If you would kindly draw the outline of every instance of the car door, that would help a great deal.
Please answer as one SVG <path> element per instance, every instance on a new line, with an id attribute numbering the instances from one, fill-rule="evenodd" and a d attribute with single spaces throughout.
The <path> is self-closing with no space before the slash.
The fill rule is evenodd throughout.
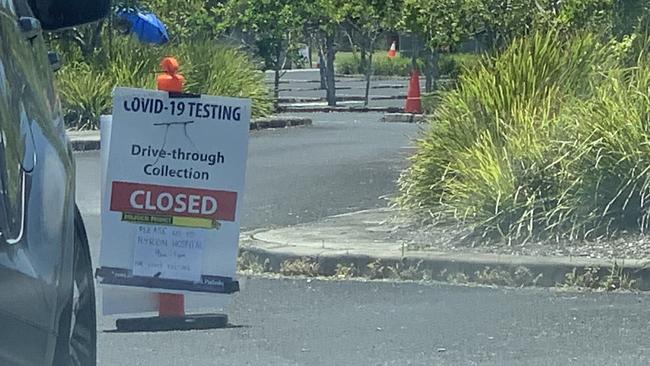
<path id="1" fill-rule="evenodd" d="M 70 151 L 66 147 L 58 100 L 53 89 L 51 72 L 48 68 L 47 57 L 37 21 L 31 17 L 28 9 L 15 1 L 0 0 L 0 325 L 0 365 L 47 365 L 52 361 L 62 306 L 69 296 L 71 289 L 74 187 L 73 183 L 74 171 Z"/>

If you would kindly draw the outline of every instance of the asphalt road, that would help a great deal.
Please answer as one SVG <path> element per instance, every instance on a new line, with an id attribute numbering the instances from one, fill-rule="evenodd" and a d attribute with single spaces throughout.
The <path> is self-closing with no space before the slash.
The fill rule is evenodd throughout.
<path id="1" fill-rule="evenodd" d="M 236 299 L 230 319 L 234 327 L 220 330 L 158 333 L 102 333 L 99 337 L 100 365 L 258 365 L 262 366 L 287 365 L 499 365 L 545 366 L 550 365 L 650 365 L 650 299 L 647 295 L 625 294 L 573 294 L 531 289 L 496 289 L 408 283 L 250 279 Z M 111 318 L 103 318 L 101 325 L 104 329 L 112 327 Z"/>
<path id="2" fill-rule="evenodd" d="M 496 289 L 428 284 L 288 279 L 242 278 L 242 292 L 236 295 L 230 314 L 231 328 L 205 331 L 145 333 L 113 333 L 115 317 L 99 317 L 99 365 L 261 365 L 650 365 L 650 296 L 643 294 L 581 294 L 534 289 Z M 334 114 L 312 115 L 316 123 L 311 127 L 253 132 L 250 141 L 246 192 L 242 221 L 246 229 L 286 225 L 314 220 L 328 215 L 384 205 L 383 196 L 394 193 L 394 182 L 408 152 L 410 138 L 419 130 L 417 125 L 377 123 L 378 114 Z M 77 153 L 77 197 L 88 228 L 94 260 L 97 265 L 99 234 L 99 162 L 97 153 Z"/>
<path id="3" fill-rule="evenodd" d="M 255 131 L 251 133 L 244 200 L 241 222 L 243 230 L 274 226 L 283 226 L 316 220 L 327 216 L 386 205 L 386 196 L 395 192 L 395 182 L 401 169 L 406 166 L 406 158 L 411 150 L 411 140 L 416 136 L 421 127 L 414 124 L 386 123 L 379 122 L 383 114 L 377 113 L 321 113 L 299 115 L 313 118 L 313 126 L 284 129 Z M 98 152 L 76 153 L 77 169 L 77 195 L 82 212 L 98 224 L 100 168 Z M 93 222 L 89 222 L 90 231 L 98 236 L 98 231 Z"/>

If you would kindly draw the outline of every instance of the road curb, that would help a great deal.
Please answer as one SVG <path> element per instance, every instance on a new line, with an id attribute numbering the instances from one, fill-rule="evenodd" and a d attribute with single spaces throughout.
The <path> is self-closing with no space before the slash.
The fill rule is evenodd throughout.
<path id="1" fill-rule="evenodd" d="M 388 75 L 371 75 L 371 81 L 402 80 L 410 80 L 410 76 Z M 342 74 L 336 73 L 334 77 L 346 80 L 349 79 L 357 79 L 361 81 L 365 81 L 365 74 Z"/>
<path id="2" fill-rule="evenodd" d="M 289 243 L 278 243 L 266 242 L 255 238 L 255 234 L 251 234 L 241 242 L 240 255 L 249 264 L 254 263 L 265 272 L 284 274 L 283 267 L 288 263 L 295 262 L 312 263 L 320 276 L 340 276 L 342 268 L 353 268 L 356 276 L 373 278 L 424 279 L 459 283 L 477 283 L 489 285 L 555 287 L 566 283 L 567 276 L 576 275 L 581 276 L 589 271 L 604 280 L 611 272 L 615 261 L 577 257 L 538 257 L 503 255 L 414 252 L 406 251 L 405 255 L 380 253 L 375 254 L 365 253 L 353 250 L 345 251 L 329 251 L 293 246 Z M 621 273 L 628 276 L 635 281 L 635 290 L 650 291 L 650 266 L 648 261 L 636 260 L 622 260 L 616 262 L 621 268 Z"/>
<path id="3" fill-rule="evenodd" d="M 280 88 L 278 92 L 287 92 L 292 91 L 296 92 L 313 91 L 325 91 L 325 89 L 318 87 L 314 87 L 310 88 Z M 402 89 L 406 88 L 406 85 L 390 85 L 385 84 L 381 85 L 374 85 L 369 88 L 371 89 Z M 334 88 L 337 90 L 350 90 L 353 88 L 349 86 L 338 86 Z"/>
<path id="4" fill-rule="evenodd" d="M 324 102 L 328 101 L 326 97 L 282 97 L 278 98 L 278 104 L 304 103 Z M 378 96 L 370 96 L 369 101 L 390 100 L 402 100 L 408 97 L 405 95 L 399 95 L 389 96 L 382 95 Z M 337 96 L 336 98 L 337 102 L 354 101 L 364 101 L 366 97 L 362 96 L 356 96 L 352 95 L 350 96 Z"/>
<path id="5" fill-rule="evenodd" d="M 274 117 L 255 119 L 251 122 L 250 126 L 250 130 L 256 130 L 272 128 L 281 128 L 301 126 L 307 126 L 312 124 L 312 120 L 308 118 L 304 117 L 288 116 L 287 117 L 281 116 L 274 116 Z"/>
<path id="6" fill-rule="evenodd" d="M 74 140 L 70 139 L 70 143 L 72 147 L 73 151 L 85 151 L 100 150 L 100 140 L 98 135 L 97 138 L 91 137 L 83 139 L 76 139 Z"/>
<path id="7" fill-rule="evenodd" d="M 307 126 L 312 124 L 312 120 L 306 117 L 290 116 L 272 116 L 272 117 L 253 119 L 250 124 L 250 130 L 259 130 L 273 128 L 283 128 L 301 126 Z M 73 151 L 86 151 L 99 150 L 101 145 L 99 131 L 68 131 L 69 138 Z"/>
<path id="8" fill-rule="evenodd" d="M 422 114 L 402 113 L 385 113 L 382 119 L 383 122 L 398 123 L 422 123 L 426 121 L 426 116 Z"/>
<path id="9" fill-rule="evenodd" d="M 316 113 L 323 112 L 327 113 L 332 112 L 376 112 L 395 113 L 402 112 L 404 109 L 397 107 L 331 107 L 327 106 L 319 107 L 301 107 L 283 106 L 279 106 L 278 109 L 279 112 L 297 113 Z"/>

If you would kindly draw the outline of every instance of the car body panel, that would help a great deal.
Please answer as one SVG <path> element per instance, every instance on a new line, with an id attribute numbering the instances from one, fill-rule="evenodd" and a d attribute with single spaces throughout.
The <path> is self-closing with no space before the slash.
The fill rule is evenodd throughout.
<path id="1" fill-rule="evenodd" d="M 71 296 L 74 232 L 74 162 L 65 134 L 59 100 L 53 86 L 53 76 L 48 62 L 45 44 L 41 34 L 30 40 L 24 36 L 18 24 L 19 17 L 32 14 L 16 12 L 27 8 L 23 0 L 15 0 L 18 4 L 0 0 L 0 231 L 0 325 L 0 365 L 47 365 L 52 363 L 62 310 Z"/>

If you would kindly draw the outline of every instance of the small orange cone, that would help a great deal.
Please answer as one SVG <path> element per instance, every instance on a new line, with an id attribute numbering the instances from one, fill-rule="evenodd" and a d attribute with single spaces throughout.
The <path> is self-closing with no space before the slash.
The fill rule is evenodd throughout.
<path id="1" fill-rule="evenodd" d="M 421 114 L 422 112 L 421 99 L 419 77 L 419 74 L 416 68 L 411 73 L 407 94 L 406 104 L 404 109 L 405 113 Z"/>
<path id="2" fill-rule="evenodd" d="M 389 50 L 388 51 L 387 55 L 389 58 L 393 58 L 395 57 L 397 53 L 396 48 L 396 43 L 394 40 L 391 45 Z"/>
<path id="3" fill-rule="evenodd" d="M 182 92 L 185 79 L 182 75 L 177 73 L 179 67 L 179 63 L 175 58 L 171 57 L 166 57 L 161 60 L 160 66 L 164 73 L 157 76 L 157 86 L 158 90 L 161 90 L 173 92 Z"/>

